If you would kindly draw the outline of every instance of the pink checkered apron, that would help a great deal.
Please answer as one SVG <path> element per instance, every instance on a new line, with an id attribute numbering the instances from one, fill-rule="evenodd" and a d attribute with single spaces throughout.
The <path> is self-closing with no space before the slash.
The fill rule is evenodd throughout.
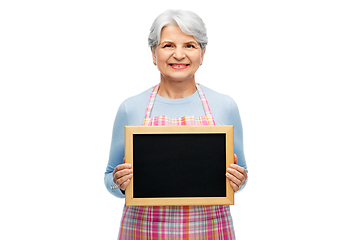
<path id="1" fill-rule="evenodd" d="M 178 239 L 201 240 L 211 239 L 218 240 L 228 240 L 235 239 L 233 224 L 230 212 L 229 205 L 224 206 L 143 206 L 133 207 L 125 206 L 123 212 L 119 234 L 119 239 L 125 240 L 136 239 Z M 177 118 L 169 118 L 165 116 L 161 116 L 150 118 L 150 115 L 159 86 L 159 84 L 153 88 L 147 108 L 143 126 L 191 125 L 215 125 L 206 97 L 198 84 L 196 86 L 204 108 L 206 115 L 197 117 L 188 116 Z"/>

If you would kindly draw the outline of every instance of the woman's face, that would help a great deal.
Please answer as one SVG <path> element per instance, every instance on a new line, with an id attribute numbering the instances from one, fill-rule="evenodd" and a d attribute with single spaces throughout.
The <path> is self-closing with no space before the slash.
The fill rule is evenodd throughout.
<path id="1" fill-rule="evenodd" d="M 154 62 L 157 66 L 161 73 L 162 79 L 170 81 L 179 81 L 194 80 L 194 75 L 197 70 L 203 61 L 204 51 L 202 51 L 200 46 L 193 36 L 188 35 L 182 32 L 180 28 L 177 26 L 170 25 L 163 28 L 161 32 L 160 43 L 152 53 Z"/>

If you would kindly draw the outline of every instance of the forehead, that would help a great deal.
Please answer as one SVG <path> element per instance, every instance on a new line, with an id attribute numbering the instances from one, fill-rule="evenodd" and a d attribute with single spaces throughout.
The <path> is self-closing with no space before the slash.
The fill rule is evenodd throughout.
<path id="1" fill-rule="evenodd" d="M 167 25 L 169 26 L 166 26 L 162 29 L 160 38 L 160 42 L 166 41 L 170 41 L 177 42 L 175 41 L 187 42 L 192 41 L 196 42 L 195 38 L 193 36 L 185 34 L 186 33 L 182 32 L 179 26 L 171 25 Z"/>

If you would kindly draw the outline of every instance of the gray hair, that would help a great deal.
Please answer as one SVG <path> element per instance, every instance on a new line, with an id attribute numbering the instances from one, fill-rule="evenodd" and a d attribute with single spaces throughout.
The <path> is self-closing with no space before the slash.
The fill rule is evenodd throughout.
<path id="1" fill-rule="evenodd" d="M 151 27 L 149 36 L 148 41 L 149 45 L 154 51 L 160 42 L 160 37 L 163 27 L 170 25 L 177 25 L 180 27 L 181 31 L 185 33 L 194 37 L 196 41 L 200 44 L 202 50 L 204 50 L 208 42 L 207 31 L 204 23 L 198 15 L 193 12 L 185 10 L 167 10 L 158 16 L 154 21 Z"/>

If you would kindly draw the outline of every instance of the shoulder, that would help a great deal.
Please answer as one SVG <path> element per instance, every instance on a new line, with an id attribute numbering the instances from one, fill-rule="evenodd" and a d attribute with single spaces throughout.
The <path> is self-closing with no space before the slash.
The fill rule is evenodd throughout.
<path id="1" fill-rule="evenodd" d="M 222 106 L 222 108 L 227 107 L 227 108 L 231 108 L 238 107 L 233 99 L 233 98 L 228 95 L 220 93 L 205 86 L 200 84 L 200 86 L 205 95 L 207 100 L 210 105 L 213 105 L 218 107 Z"/>
<path id="2" fill-rule="evenodd" d="M 121 118 L 126 118 L 126 125 L 141 125 L 143 121 L 145 114 L 148 102 L 153 89 L 152 87 L 137 95 L 128 98 L 122 102 L 119 108 L 118 112 L 118 116 L 123 117 Z"/>
<path id="3" fill-rule="evenodd" d="M 135 107 L 136 105 L 140 105 L 144 103 L 146 103 L 147 104 L 153 88 L 151 87 L 143 92 L 134 96 L 128 98 L 123 101 L 122 106 L 123 104 L 125 108 Z"/>
<path id="4" fill-rule="evenodd" d="M 239 117 L 239 111 L 236 103 L 233 99 L 233 98 L 228 95 L 220 93 L 204 86 L 200 84 L 202 91 L 203 91 L 205 95 L 211 111 L 216 123 L 216 124 L 223 125 L 232 125 L 236 124 L 234 119 L 238 119 Z"/>

